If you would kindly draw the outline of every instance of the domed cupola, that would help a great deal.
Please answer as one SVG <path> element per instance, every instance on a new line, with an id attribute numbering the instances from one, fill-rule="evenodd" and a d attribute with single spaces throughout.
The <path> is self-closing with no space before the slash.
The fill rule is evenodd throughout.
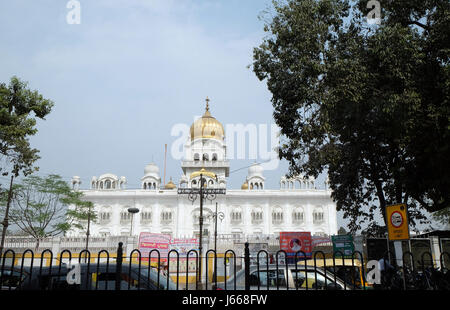
<path id="1" fill-rule="evenodd" d="M 264 183 L 265 179 L 263 175 L 264 170 L 262 166 L 257 163 L 253 163 L 248 169 L 247 183 L 250 190 L 260 189 L 264 189 Z"/>
<path id="2" fill-rule="evenodd" d="M 153 176 L 159 178 L 159 168 L 155 163 L 151 163 L 147 165 L 146 165 L 144 169 L 144 176 Z"/>
<path id="3" fill-rule="evenodd" d="M 223 141 L 225 136 L 224 133 L 224 128 L 222 124 L 215 118 L 211 114 L 209 110 L 209 101 L 208 97 L 206 100 L 207 104 L 206 105 L 206 109 L 204 115 L 193 123 L 190 128 L 190 135 L 191 141 L 198 139 L 215 139 Z"/>
<path id="4" fill-rule="evenodd" d="M 149 163 L 151 164 L 146 165 L 144 169 L 144 176 L 145 177 L 141 178 L 142 182 L 142 188 L 145 189 L 158 189 L 160 185 L 161 181 L 161 179 L 159 175 L 159 170 L 158 166 L 154 163 Z"/>

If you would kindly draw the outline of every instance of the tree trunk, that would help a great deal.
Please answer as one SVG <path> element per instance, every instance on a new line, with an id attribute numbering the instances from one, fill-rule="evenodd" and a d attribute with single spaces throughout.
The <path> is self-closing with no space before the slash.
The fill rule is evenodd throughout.
<path id="1" fill-rule="evenodd" d="M 36 240 L 35 253 L 37 253 L 39 249 L 40 242 L 40 238 L 36 238 Z"/>
<path id="2" fill-rule="evenodd" d="M 387 203 L 385 199 L 383 190 L 382 186 L 381 181 L 378 180 L 373 183 L 375 183 L 377 195 L 379 199 L 380 203 L 380 211 L 382 214 L 385 225 L 386 226 L 387 226 L 387 222 L 385 208 L 386 210 Z"/>

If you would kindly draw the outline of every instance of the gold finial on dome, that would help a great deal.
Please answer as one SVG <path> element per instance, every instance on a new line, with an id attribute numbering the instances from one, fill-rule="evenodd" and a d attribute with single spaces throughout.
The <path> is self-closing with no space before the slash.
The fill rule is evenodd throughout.
<path id="1" fill-rule="evenodd" d="M 198 119 L 191 125 L 190 132 L 191 139 L 192 141 L 199 138 L 205 138 L 221 140 L 223 141 L 225 136 L 224 131 L 223 125 L 212 116 L 209 110 L 209 104 L 210 100 L 209 97 L 206 97 L 206 107 L 204 115 Z"/>
<path id="2" fill-rule="evenodd" d="M 246 180 L 245 182 L 241 187 L 242 190 L 248 190 L 249 186 L 248 188 L 248 181 Z"/>
<path id="3" fill-rule="evenodd" d="M 170 181 L 166 184 L 165 189 L 175 189 L 176 187 L 176 186 L 173 182 L 171 177 L 170 176 Z"/>
<path id="4" fill-rule="evenodd" d="M 205 100 L 206 101 L 206 105 L 205 112 L 203 116 L 203 117 L 207 116 L 205 117 L 212 117 L 209 110 L 209 106 L 210 98 L 209 100 L 208 95 Z"/>

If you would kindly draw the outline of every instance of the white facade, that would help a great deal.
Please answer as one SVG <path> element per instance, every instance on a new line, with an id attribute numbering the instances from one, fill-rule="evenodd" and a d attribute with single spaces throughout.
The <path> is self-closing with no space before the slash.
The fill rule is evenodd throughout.
<path id="1" fill-rule="evenodd" d="M 261 235 L 276 234 L 282 231 L 309 231 L 314 235 L 330 235 L 337 234 L 337 222 L 336 207 L 330 197 L 331 192 L 327 189 L 315 189 L 315 180 L 300 177 L 292 179 L 280 178 L 280 189 L 266 189 L 262 165 L 254 164 L 249 167 L 247 177 L 241 189 L 227 189 L 225 195 L 218 195 L 214 201 L 205 200 L 203 205 L 204 229 L 209 234 L 214 234 L 214 222 L 213 215 L 217 204 L 217 210 L 225 215 L 223 220 L 218 220 L 218 234 Z M 92 201 L 98 216 L 97 222 L 91 224 L 90 234 L 94 236 L 125 235 L 137 235 L 141 232 L 167 233 L 175 237 L 184 237 L 197 235 L 199 231 L 199 197 L 193 202 L 189 200 L 187 195 L 178 194 L 175 185 L 170 181 L 165 187 L 161 182 L 158 167 L 152 163 L 144 167 L 144 175 L 141 179 L 141 189 L 126 189 L 126 179 L 112 174 L 105 174 L 97 178 L 93 176 L 89 190 L 82 190 L 86 200 Z M 223 126 L 210 114 L 208 104 L 205 114 L 191 125 L 191 135 L 184 147 L 185 155 L 181 163 L 182 173 L 177 187 L 186 188 L 200 187 L 200 172 L 204 177 L 204 184 L 209 188 L 227 188 L 227 179 L 229 170 Z M 72 230 L 68 236 L 85 236 L 85 231 Z M 75 190 L 79 190 L 80 178 L 74 177 L 72 183 Z M 138 208 L 139 212 L 133 216 L 126 210 L 131 207 Z"/>

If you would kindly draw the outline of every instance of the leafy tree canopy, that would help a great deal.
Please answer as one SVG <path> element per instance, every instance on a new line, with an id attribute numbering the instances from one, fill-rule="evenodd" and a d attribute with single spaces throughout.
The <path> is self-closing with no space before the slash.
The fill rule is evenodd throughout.
<path id="1" fill-rule="evenodd" d="M 281 129 L 282 141 L 278 155 L 290 162 L 290 175 L 302 173 L 316 177 L 324 171 L 328 172 L 333 199 L 346 218 L 351 219 L 349 227 L 352 233 L 361 228 L 361 224 L 373 222 L 377 210 L 385 217 L 384 209 L 388 204 L 403 203 L 408 204 L 410 223 L 427 222 L 420 209 L 432 212 L 449 206 L 449 120 L 450 116 L 449 87 L 450 2 L 442 0 L 381 1 L 381 25 L 369 25 L 367 21 L 368 1 L 326 0 L 289 0 L 285 1 L 273 1 L 273 14 L 265 24 L 266 36 L 260 46 L 254 49 L 253 69 L 259 80 L 265 80 L 272 97 L 274 119 Z"/>
<path id="2" fill-rule="evenodd" d="M 39 159 L 38 150 L 31 148 L 29 141 L 29 137 L 35 135 L 37 131 L 35 127 L 36 123 L 36 118 L 43 119 L 50 113 L 53 106 L 53 102 L 45 98 L 36 91 L 32 91 L 27 88 L 27 83 L 22 81 L 16 77 L 12 77 L 9 84 L 0 83 L 0 158 L 1 162 L 0 167 L 0 173 L 5 176 L 11 172 L 14 176 L 18 176 L 21 171 L 26 176 L 37 169 L 32 167 L 34 162 Z"/>
<path id="3" fill-rule="evenodd" d="M 13 190 L 13 196 L 10 214 L 11 221 L 18 226 L 20 230 L 36 239 L 38 241 L 43 238 L 54 236 L 59 234 L 63 234 L 72 228 L 83 228 L 82 223 L 90 216 L 92 221 L 95 221 L 96 216 L 92 207 L 92 202 L 83 200 L 83 196 L 82 192 L 72 191 L 69 185 L 59 175 L 51 175 L 44 177 L 31 175 L 24 178 L 20 184 L 15 184 Z M 6 200 L 4 196 L 0 201 L 4 203 Z"/>

